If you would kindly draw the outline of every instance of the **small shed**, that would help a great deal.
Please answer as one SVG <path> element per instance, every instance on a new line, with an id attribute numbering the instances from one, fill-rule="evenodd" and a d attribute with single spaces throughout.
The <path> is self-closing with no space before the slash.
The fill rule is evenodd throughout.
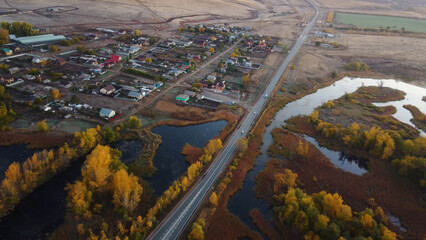
<path id="1" fill-rule="evenodd" d="M 189 100 L 189 96 L 185 94 L 179 94 L 176 98 L 176 100 L 184 102 L 187 102 Z"/>

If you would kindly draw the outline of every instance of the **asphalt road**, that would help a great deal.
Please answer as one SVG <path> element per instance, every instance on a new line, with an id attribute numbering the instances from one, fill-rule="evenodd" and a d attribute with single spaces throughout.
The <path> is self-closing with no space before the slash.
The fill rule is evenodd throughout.
<path id="1" fill-rule="evenodd" d="M 252 125 L 255 124 L 255 120 L 257 116 L 261 111 L 266 103 L 272 91 L 275 87 L 284 73 L 291 60 L 295 57 L 301 47 L 304 43 L 308 34 L 315 22 L 319 13 L 317 7 L 310 3 L 315 9 L 315 15 L 308 25 L 305 28 L 297 40 L 295 45 L 289 53 L 285 60 L 271 80 L 264 92 L 262 97 L 258 100 L 252 109 L 248 114 L 237 131 L 235 131 L 210 167 L 207 172 L 199 182 L 192 189 L 178 204 L 160 224 L 147 238 L 155 240 L 159 239 L 163 240 L 174 239 L 178 239 L 183 230 L 193 214 L 207 195 L 210 189 L 213 185 L 218 177 L 227 165 L 231 158 L 236 148 L 236 140 L 245 136 Z"/>

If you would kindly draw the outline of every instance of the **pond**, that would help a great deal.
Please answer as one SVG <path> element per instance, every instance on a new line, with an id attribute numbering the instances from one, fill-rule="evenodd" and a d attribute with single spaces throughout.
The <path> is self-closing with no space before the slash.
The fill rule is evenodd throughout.
<path id="1" fill-rule="evenodd" d="M 189 166 L 181 152 L 185 144 L 188 143 L 193 146 L 202 148 L 212 139 L 220 133 L 223 128 L 227 125 L 227 121 L 223 120 L 220 121 L 210 122 L 202 124 L 180 127 L 170 126 L 159 126 L 152 129 L 152 132 L 161 136 L 162 142 L 155 154 L 153 161 L 154 165 L 157 169 L 156 173 L 151 178 L 147 179 L 154 191 L 156 196 L 160 196 L 172 183 L 175 180 L 185 172 Z"/>
<path id="2" fill-rule="evenodd" d="M 318 150 L 330 160 L 336 167 L 352 173 L 358 175 L 362 175 L 366 173 L 367 173 L 367 160 L 365 159 L 359 159 L 353 156 L 345 154 L 341 152 L 328 149 L 329 148 L 319 146 L 318 142 L 313 138 L 309 136 L 305 135 L 304 134 L 304 139 L 315 146 Z"/>
<path id="3" fill-rule="evenodd" d="M 382 106 L 393 105 L 397 110 L 393 117 L 412 126 L 414 125 L 409 121 L 412 117 L 410 112 L 406 112 L 402 105 L 409 104 L 416 106 L 421 112 L 426 113 L 426 102 L 421 100 L 426 91 L 426 89 L 395 80 L 390 80 L 362 78 L 355 78 L 345 77 L 332 85 L 321 89 L 300 99 L 293 102 L 289 103 L 276 114 L 270 125 L 266 128 L 261 149 L 262 154 L 255 159 L 255 166 L 246 176 L 244 180 L 242 189 L 232 196 L 229 201 L 228 206 L 229 211 L 239 217 L 241 221 L 255 231 L 257 229 L 249 216 L 249 212 L 254 208 L 258 208 L 262 214 L 267 220 L 273 217 L 269 204 L 263 200 L 256 197 L 253 191 L 256 185 L 256 177 L 259 172 L 263 171 L 265 164 L 270 158 L 267 153 L 268 148 L 273 142 L 271 132 L 274 128 L 281 127 L 290 118 L 299 115 L 309 115 L 318 107 L 330 100 L 334 100 L 343 96 L 347 93 L 352 93 L 362 86 L 380 86 L 387 87 L 400 90 L 406 93 L 405 100 L 376 104 Z M 335 166 L 349 172 L 356 174 L 364 174 L 366 170 L 366 162 L 362 160 L 350 157 L 342 157 L 343 162 L 339 160 L 342 155 L 338 153 L 325 148 L 319 148 L 326 156 L 330 157 Z M 417 128 L 422 136 L 426 136 L 424 132 Z M 316 145 L 316 141 L 311 141 Z"/>
<path id="4" fill-rule="evenodd" d="M 136 161 L 139 157 L 140 154 L 143 149 L 143 143 L 139 140 L 132 140 L 128 141 L 122 140 L 121 141 L 113 146 L 113 147 L 118 149 L 122 152 L 122 156 L 120 159 L 123 163 L 127 165 L 132 163 Z"/>
<path id="5" fill-rule="evenodd" d="M 2 180 L 5 176 L 5 171 L 8 169 L 9 165 L 15 162 L 21 163 L 24 162 L 35 153 L 41 151 L 38 149 L 28 149 L 25 144 L 15 144 L 17 145 L 13 145 L 4 147 L 0 147 L 0 180 Z"/>

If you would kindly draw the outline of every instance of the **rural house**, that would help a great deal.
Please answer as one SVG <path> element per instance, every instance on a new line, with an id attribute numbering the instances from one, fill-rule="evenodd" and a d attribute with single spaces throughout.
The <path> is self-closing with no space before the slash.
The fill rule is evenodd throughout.
<path id="1" fill-rule="evenodd" d="M 115 92 L 116 89 L 115 88 L 113 85 L 110 84 L 100 90 L 100 93 L 107 95 L 109 95 Z"/>
<path id="2" fill-rule="evenodd" d="M 100 111 L 100 117 L 109 119 L 110 118 L 114 116 L 115 116 L 115 111 L 107 108 L 102 108 Z"/>

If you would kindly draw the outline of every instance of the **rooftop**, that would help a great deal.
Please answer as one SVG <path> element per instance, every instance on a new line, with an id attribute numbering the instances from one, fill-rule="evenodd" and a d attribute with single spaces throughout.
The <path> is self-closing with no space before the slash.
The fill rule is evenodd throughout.
<path id="1" fill-rule="evenodd" d="M 15 41 L 24 45 L 42 44 L 43 43 L 54 42 L 59 41 L 65 39 L 65 36 L 61 35 L 47 34 L 43 35 L 39 35 L 26 37 L 19 37 L 15 39 Z"/>

